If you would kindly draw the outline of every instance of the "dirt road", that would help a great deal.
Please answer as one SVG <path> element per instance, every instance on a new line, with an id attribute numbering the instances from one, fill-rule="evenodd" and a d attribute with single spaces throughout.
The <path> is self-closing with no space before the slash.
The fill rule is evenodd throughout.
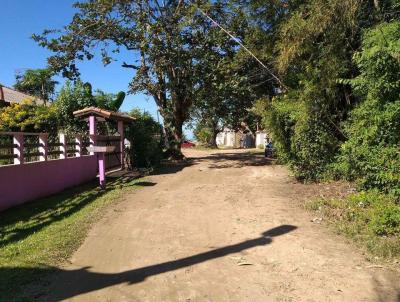
<path id="1" fill-rule="evenodd" d="M 105 217 L 94 226 L 84 243 L 71 259 L 71 264 L 63 268 L 51 286 L 51 294 L 44 300 L 49 301 L 69 300 L 76 301 L 303 301 L 400 301 L 400 278 L 388 270 L 372 266 L 359 251 L 334 234 L 323 225 L 310 222 L 311 216 L 298 206 L 297 197 L 304 192 L 301 185 L 294 185 L 285 168 L 268 164 L 261 154 L 257 155 L 240 151 L 221 151 L 213 155 L 205 151 L 190 151 L 189 156 L 194 157 L 192 165 L 185 167 L 173 167 L 146 179 L 145 188 L 128 195 L 121 203 L 109 210 Z"/>

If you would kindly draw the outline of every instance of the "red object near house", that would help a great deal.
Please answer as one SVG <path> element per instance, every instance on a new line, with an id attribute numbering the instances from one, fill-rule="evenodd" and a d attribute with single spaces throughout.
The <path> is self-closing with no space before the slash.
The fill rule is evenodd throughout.
<path id="1" fill-rule="evenodd" d="M 193 142 L 189 141 L 183 141 L 183 143 L 181 145 L 182 148 L 192 148 L 196 146 Z"/>

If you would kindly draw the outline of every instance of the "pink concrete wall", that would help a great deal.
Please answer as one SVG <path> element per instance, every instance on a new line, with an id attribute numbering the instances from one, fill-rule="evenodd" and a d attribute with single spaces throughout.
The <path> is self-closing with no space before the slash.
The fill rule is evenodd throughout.
<path id="1" fill-rule="evenodd" d="M 85 156 L 56 160 L 28 163 L 20 165 L 0 166 L 0 211 L 26 202 L 57 193 L 67 188 L 87 182 L 95 178 L 97 174 L 98 164 L 96 155 Z"/>

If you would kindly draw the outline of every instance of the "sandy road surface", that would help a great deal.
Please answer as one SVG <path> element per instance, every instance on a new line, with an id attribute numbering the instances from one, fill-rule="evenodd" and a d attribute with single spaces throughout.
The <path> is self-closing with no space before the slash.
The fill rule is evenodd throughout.
<path id="1" fill-rule="evenodd" d="M 51 294 L 43 300 L 50 301 L 70 300 L 75 301 L 278 301 L 399 301 L 400 277 L 385 269 L 372 267 L 358 251 L 323 226 L 310 222 L 310 216 L 298 206 L 296 199 L 302 192 L 301 185 L 294 185 L 285 168 L 268 164 L 262 156 L 236 151 L 223 151 L 213 155 L 204 151 L 191 151 L 188 155 L 194 158 L 191 166 L 177 168 L 148 178 L 144 188 L 126 196 L 124 201 L 109 210 L 105 217 L 94 226 L 84 243 L 50 286 Z"/>

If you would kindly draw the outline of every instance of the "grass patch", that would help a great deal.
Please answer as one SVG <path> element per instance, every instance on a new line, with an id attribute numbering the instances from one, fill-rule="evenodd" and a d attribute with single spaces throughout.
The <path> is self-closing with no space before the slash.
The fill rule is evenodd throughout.
<path id="1" fill-rule="evenodd" d="M 393 196 L 372 191 L 351 194 L 346 199 L 320 199 L 306 203 L 306 208 L 317 212 L 329 222 L 334 225 L 339 234 L 343 234 L 355 241 L 358 245 L 367 249 L 372 255 L 384 258 L 395 259 L 400 257 L 400 205 Z"/>
<path id="2" fill-rule="evenodd" d="M 81 186 L 66 190 L 59 194 L 17 207 L 0 213 L 0 301 L 11 301 L 20 300 L 26 287 L 33 281 L 46 277 L 54 266 L 63 262 L 80 246 L 88 231 L 91 224 L 100 218 L 106 206 L 119 200 L 122 194 L 137 187 L 142 183 L 140 179 L 134 180 L 130 178 L 121 178 L 108 182 L 106 190 L 100 190 L 96 181 Z"/>

